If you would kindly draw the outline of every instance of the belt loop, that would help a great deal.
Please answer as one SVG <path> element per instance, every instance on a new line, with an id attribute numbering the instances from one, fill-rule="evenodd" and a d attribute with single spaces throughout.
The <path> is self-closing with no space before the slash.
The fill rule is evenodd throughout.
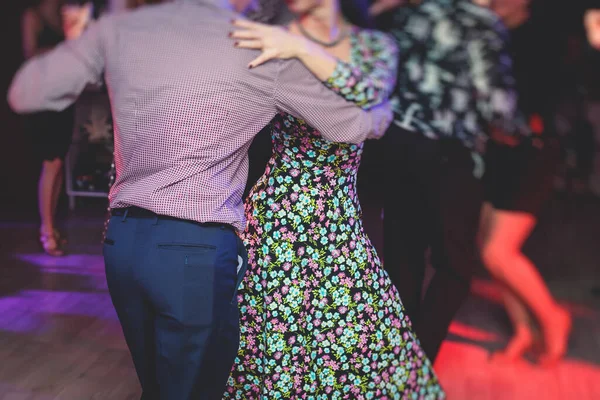
<path id="1" fill-rule="evenodd" d="M 122 222 L 125 222 L 127 218 L 129 210 L 129 208 L 126 208 L 123 215 L 122 220 Z"/>
<path id="2" fill-rule="evenodd" d="M 159 219 L 159 215 L 157 215 L 154 217 L 154 221 L 153 225 L 158 225 Z"/>

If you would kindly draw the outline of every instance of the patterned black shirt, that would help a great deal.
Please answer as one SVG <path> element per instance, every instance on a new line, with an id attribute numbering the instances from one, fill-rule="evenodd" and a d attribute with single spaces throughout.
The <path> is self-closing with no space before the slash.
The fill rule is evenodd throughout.
<path id="1" fill-rule="evenodd" d="M 394 12 L 391 33 L 396 39 L 400 50 L 399 76 L 394 101 L 397 114 L 395 124 L 405 129 L 418 132 L 432 139 L 448 136 L 460 139 L 468 147 L 473 147 L 478 137 L 485 139 L 493 126 L 508 134 L 522 133 L 524 125 L 516 110 L 517 99 L 509 54 L 507 32 L 497 16 L 491 10 L 479 6 L 468 0 L 424 0 L 420 5 L 401 7 Z"/>

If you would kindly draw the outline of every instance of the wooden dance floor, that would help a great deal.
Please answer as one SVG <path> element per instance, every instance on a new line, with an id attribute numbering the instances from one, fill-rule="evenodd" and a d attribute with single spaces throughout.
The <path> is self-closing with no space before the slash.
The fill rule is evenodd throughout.
<path id="1" fill-rule="evenodd" d="M 32 222 L 2 220 L 0 228 L 0 400 L 116 400 L 139 399 L 140 392 L 132 365 L 107 291 L 101 255 L 102 205 L 89 204 L 68 218 L 65 228 L 70 240 L 70 256 L 57 259 L 44 256 L 39 252 L 36 241 L 36 224 Z M 473 286 L 472 295 L 453 324 L 450 336 L 443 346 L 436 368 L 451 400 L 591 400 L 600 398 L 600 296 L 592 294 L 594 285 L 600 286 L 600 201 L 581 198 L 557 198 L 548 207 L 534 236 L 527 245 L 527 251 L 538 264 L 553 292 L 575 315 L 574 329 L 567 359 L 554 368 L 544 369 L 527 360 L 509 366 L 489 361 L 489 353 L 504 346 L 510 334 L 509 323 L 498 301 L 497 289 L 482 273 Z M 379 241 L 378 232 L 373 232 L 374 241 Z"/>

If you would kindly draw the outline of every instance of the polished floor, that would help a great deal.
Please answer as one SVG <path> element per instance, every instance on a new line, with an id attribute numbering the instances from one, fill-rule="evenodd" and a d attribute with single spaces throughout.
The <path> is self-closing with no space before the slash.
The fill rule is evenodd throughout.
<path id="1" fill-rule="evenodd" d="M 7 215 L 0 224 L 0 400 L 78 400 L 97 399 L 116 400 L 139 399 L 139 387 L 107 291 L 101 255 L 102 205 L 88 203 L 66 219 L 65 228 L 70 240 L 70 255 L 63 258 L 50 258 L 41 254 L 35 241 L 36 225 L 21 218 Z M 527 251 L 538 264 L 552 291 L 576 316 L 568 357 L 557 367 L 545 370 L 529 360 L 509 365 L 490 362 L 489 353 L 504 346 L 510 334 L 510 326 L 498 302 L 497 289 L 482 273 L 473 286 L 472 295 L 457 317 L 435 367 L 451 400 L 556 400 L 590 400 L 600 398 L 600 298 L 593 288 L 600 285 L 600 201 L 587 198 L 555 198 L 548 207 L 535 234 L 527 245 Z M 380 241 L 375 212 L 370 212 L 372 235 L 375 242 Z"/>

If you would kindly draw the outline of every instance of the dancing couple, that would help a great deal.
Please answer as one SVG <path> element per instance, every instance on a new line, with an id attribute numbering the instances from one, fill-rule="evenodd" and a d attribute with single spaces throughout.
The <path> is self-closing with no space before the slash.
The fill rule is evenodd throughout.
<path id="1" fill-rule="evenodd" d="M 29 62 L 19 71 L 9 91 L 9 103 L 18 112 L 61 110 L 71 105 L 86 86 L 106 79 L 114 115 L 117 180 L 110 191 L 111 216 L 104 247 L 108 286 L 143 389 L 143 399 L 295 398 L 445 398 L 429 362 L 414 335 L 396 291 L 363 230 L 355 183 L 364 140 L 380 138 L 392 119 L 386 98 L 393 86 L 397 56 L 394 44 L 383 34 L 351 25 L 342 18 L 338 1 L 291 1 L 287 4 L 298 16 L 287 29 L 251 24 L 238 15 L 252 4 L 246 0 L 180 0 L 100 19 L 80 36 Z M 268 169 L 253 190 L 244 212 L 242 194 L 247 180 L 247 150 L 254 136 L 268 123 L 273 131 L 274 151 Z"/>

